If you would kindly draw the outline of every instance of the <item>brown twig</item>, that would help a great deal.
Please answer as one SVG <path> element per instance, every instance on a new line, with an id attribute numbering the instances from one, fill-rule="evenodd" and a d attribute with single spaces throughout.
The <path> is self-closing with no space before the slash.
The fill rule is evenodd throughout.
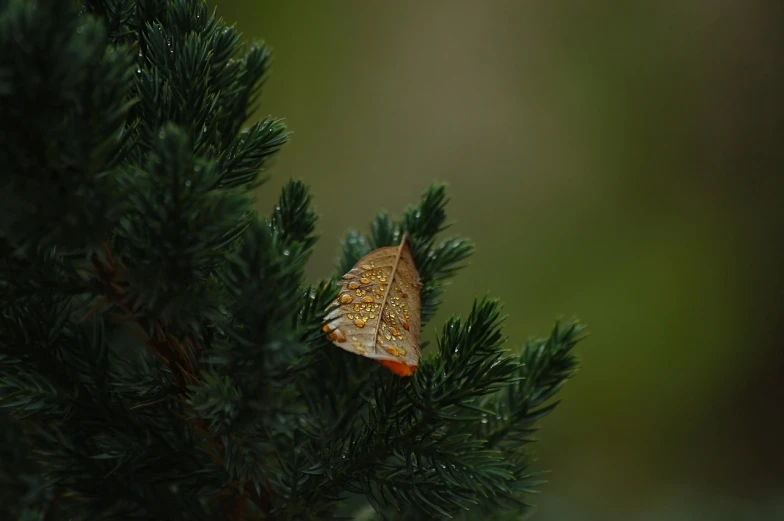
<path id="1" fill-rule="evenodd" d="M 124 266 L 115 260 L 108 243 L 101 244 L 104 260 L 94 253 L 92 260 L 96 275 L 112 290 L 89 311 L 82 321 L 108 302 L 125 311 L 126 323 L 131 333 L 147 345 L 151 352 L 167 366 L 177 380 L 181 404 L 187 409 L 188 386 L 200 384 L 189 353 L 198 350 L 198 340 L 191 334 L 186 334 L 182 342 L 166 331 L 160 321 L 137 316 L 132 312 L 134 303 L 127 295 L 128 282 L 123 279 Z M 268 481 L 264 489 L 266 494 L 259 496 L 247 482 L 241 491 L 237 483 L 233 483 L 219 494 L 226 499 L 230 498 L 228 507 L 236 520 L 247 520 L 247 501 L 251 502 L 259 509 L 262 517 L 256 519 L 268 519 L 270 488 Z M 190 424 L 203 434 L 202 439 L 206 446 L 206 452 L 217 466 L 225 468 L 225 448 L 218 437 L 212 435 L 206 421 L 196 418 L 190 418 L 177 412 L 172 412 L 181 420 Z M 135 408 L 149 406 L 161 400 L 138 404 Z"/>

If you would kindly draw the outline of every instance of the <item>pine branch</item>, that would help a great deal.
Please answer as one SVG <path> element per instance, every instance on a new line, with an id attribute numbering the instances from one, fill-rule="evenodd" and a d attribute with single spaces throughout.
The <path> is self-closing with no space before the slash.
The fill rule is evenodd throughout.
<path id="1" fill-rule="evenodd" d="M 275 206 L 270 224 L 275 231 L 282 236 L 285 242 L 292 244 L 299 243 L 303 249 L 310 250 L 318 239 L 313 234 L 316 228 L 317 216 L 314 210 L 310 208 L 311 204 L 311 197 L 306 186 L 300 181 L 290 181 L 283 189 L 279 199 L 279 203 Z"/>
<path id="2" fill-rule="evenodd" d="M 122 149 L 125 122 L 133 102 L 130 91 L 133 85 L 132 55 L 129 48 L 109 46 L 104 28 L 97 19 L 79 16 L 73 2 L 54 0 L 31 1 L 9 0 L 0 12 L 0 93 L 0 160 L 5 172 L 0 183 L 0 236 L 11 238 L 18 254 L 56 244 L 62 249 L 98 242 L 108 236 L 121 213 L 121 197 L 111 175 L 100 167 L 111 162 Z"/>
<path id="3" fill-rule="evenodd" d="M 537 421 L 556 406 L 549 402 L 577 367 L 572 351 L 583 328 L 573 321 L 556 327 L 548 339 L 528 342 L 518 357 L 504 352 L 499 303 L 486 299 L 475 303 L 468 317 L 448 320 L 430 357 L 422 360 L 414 377 L 403 380 L 372 361 L 333 347 L 322 332 L 325 311 L 338 292 L 334 277 L 306 286 L 305 266 L 316 240 L 316 216 L 307 186 L 296 180 L 286 184 L 269 218 L 256 216 L 250 195 L 288 135 L 281 121 L 270 118 L 246 126 L 271 61 L 265 45 L 241 46 L 239 34 L 208 10 L 204 0 L 83 0 L 78 2 L 5 0 L 0 7 L 0 162 L 7 171 L 0 183 L 0 419 L 5 427 L 0 445 L 0 517 L 41 521 L 110 519 L 165 520 L 335 519 L 346 499 L 365 500 L 387 519 L 486 518 L 525 508 L 524 497 L 537 486 L 525 444 Z M 446 229 L 446 187 L 435 184 L 397 220 L 385 213 L 374 217 L 368 235 L 350 231 L 344 240 L 337 275 L 342 275 L 373 248 L 396 245 L 407 232 L 422 286 L 422 323 L 435 315 L 446 281 L 462 267 L 474 248 L 465 238 L 438 238 Z"/>
<path id="4" fill-rule="evenodd" d="M 130 194 L 131 207 L 120 222 L 116 241 L 123 258 L 128 286 L 127 293 L 141 308 L 133 309 L 144 314 L 158 317 L 176 327 L 193 329 L 196 325 L 187 323 L 189 318 L 213 312 L 209 288 L 205 283 L 223 262 L 225 249 L 236 241 L 250 221 L 249 202 L 244 195 L 234 191 L 213 191 L 216 175 L 213 164 L 200 161 L 194 157 L 187 136 L 177 127 L 168 124 L 160 131 L 160 136 L 149 153 L 145 168 L 128 172 L 123 178 L 122 184 Z"/>
<path id="5" fill-rule="evenodd" d="M 355 415 L 350 424 L 354 427 L 343 432 L 322 432 L 319 449 L 311 449 L 321 462 L 307 471 L 315 476 L 301 492 L 303 498 L 312 498 L 313 493 L 334 494 L 341 489 L 364 494 L 377 503 L 394 499 L 394 504 L 412 504 L 423 513 L 434 514 L 457 511 L 474 495 L 504 492 L 500 479 L 512 476 L 497 452 L 477 450 L 481 447 L 467 438 L 446 437 L 446 426 L 453 421 L 472 421 L 475 417 L 464 414 L 464 405 L 476 396 L 493 391 L 516 366 L 511 358 L 504 358 L 500 346 L 497 304 L 485 301 L 477 304 L 464 325 L 455 319 L 445 329 L 439 358 L 424 362 L 413 379 L 404 381 L 391 375 L 385 375 L 371 384 L 372 397 L 367 397 L 367 413 Z M 454 479 L 444 479 L 449 475 L 433 469 L 433 463 L 439 469 L 449 467 L 452 476 L 462 476 L 463 488 L 455 486 Z M 473 488 L 464 487 L 468 475 L 474 476 Z"/>
<path id="6" fill-rule="evenodd" d="M 579 339 L 580 327 L 573 324 L 555 330 L 549 339 L 527 344 L 520 357 L 508 356 L 502 349 L 503 340 L 500 333 L 500 308 L 497 302 L 485 300 L 476 304 L 465 322 L 453 318 L 447 323 L 439 340 L 439 356 L 425 361 L 411 380 L 405 381 L 390 375 L 375 378 L 370 395 L 365 395 L 357 416 L 346 421 L 347 427 L 340 431 L 320 431 L 320 440 L 304 450 L 319 459 L 309 467 L 290 470 L 311 476 L 300 491 L 302 500 L 323 501 L 341 489 L 365 495 L 380 512 L 396 508 L 405 513 L 404 519 L 451 517 L 469 508 L 474 512 L 498 513 L 511 508 L 526 508 L 521 495 L 531 493 L 540 482 L 528 469 L 528 456 L 520 451 L 514 433 L 528 429 L 553 407 L 540 407 L 575 370 L 576 363 L 570 351 Z M 512 414 L 503 415 L 495 408 L 498 403 L 515 404 L 519 409 Z M 497 414 L 503 423 L 487 419 Z M 498 444 L 505 436 L 509 442 Z M 533 399 L 519 397 L 520 392 Z"/>
<path id="7" fill-rule="evenodd" d="M 526 441 L 526 437 L 531 434 L 533 425 L 556 408 L 559 402 L 545 405 L 577 371 L 578 363 L 572 351 L 576 344 L 583 339 L 584 326 L 575 321 L 568 321 L 562 325 L 557 322 L 548 338 L 530 340 L 524 345 L 520 355 L 516 381 L 490 400 L 485 400 L 482 405 L 492 412 L 484 419 L 482 432 L 487 438 L 487 447 L 506 446 L 518 446 Z"/>

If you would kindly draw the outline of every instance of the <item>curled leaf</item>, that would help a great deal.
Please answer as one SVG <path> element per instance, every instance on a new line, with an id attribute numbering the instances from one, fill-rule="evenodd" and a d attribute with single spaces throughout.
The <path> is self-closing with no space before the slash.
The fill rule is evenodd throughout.
<path id="1" fill-rule="evenodd" d="M 325 318 L 326 324 L 323 329 L 335 345 L 350 352 L 376 360 L 399 376 L 411 376 L 416 370 L 420 360 L 421 285 L 407 236 L 404 232 L 400 245 L 380 248 L 364 256 L 340 281 L 341 290 Z"/>

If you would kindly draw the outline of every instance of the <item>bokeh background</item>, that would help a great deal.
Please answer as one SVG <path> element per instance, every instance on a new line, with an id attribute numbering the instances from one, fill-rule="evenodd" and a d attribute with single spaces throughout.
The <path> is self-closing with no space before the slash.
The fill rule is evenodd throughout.
<path id="1" fill-rule="evenodd" d="M 546 334 L 556 317 L 577 315 L 588 324 L 592 335 L 580 348 L 583 371 L 563 392 L 563 406 L 545 421 L 539 435 L 537 468 L 552 470 L 531 518 L 539 521 L 640 520 L 784 520 L 784 335 L 781 228 L 784 221 L 782 176 L 784 7 L 780 1 L 666 0 L 627 2 L 602 0 L 337 2 L 216 0 L 219 16 L 235 22 L 248 39 L 265 39 L 276 58 L 257 115 L 284 117 L 294 133 L 258 194 L 259 208 L 268 213 L 284 181 L 294 176 L 311 185 L 320 216 L 321 239 L 309 269 L 312 279 L 331 273 L 341 237 L 349 227 L 365 229 L 374 214 L 383 209 L 397 214 L 435 180 L 450 184 L 452 232 L 474 239 L 478 252 L 449 288 L 441 311 L 425 332 L 431 340 L 448 314 L 467 313 L 475 296 L 500 296 L 509 315 L 505 330 L 513 348 L 532 335 Z"/>

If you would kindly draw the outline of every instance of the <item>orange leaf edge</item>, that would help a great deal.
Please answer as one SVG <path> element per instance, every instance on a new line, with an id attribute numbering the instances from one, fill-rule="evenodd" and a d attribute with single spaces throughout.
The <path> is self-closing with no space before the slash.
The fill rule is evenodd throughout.
<path id="1" fill-rule="evenodd" d="M 399 376 L 404 377 L 408 377 L 413 375 L 417 371 L 417 366 L 410 366 L 404 363 L 395 361 L 387 360 L 378 360 L 379 363 L 391 371 Z"/>

